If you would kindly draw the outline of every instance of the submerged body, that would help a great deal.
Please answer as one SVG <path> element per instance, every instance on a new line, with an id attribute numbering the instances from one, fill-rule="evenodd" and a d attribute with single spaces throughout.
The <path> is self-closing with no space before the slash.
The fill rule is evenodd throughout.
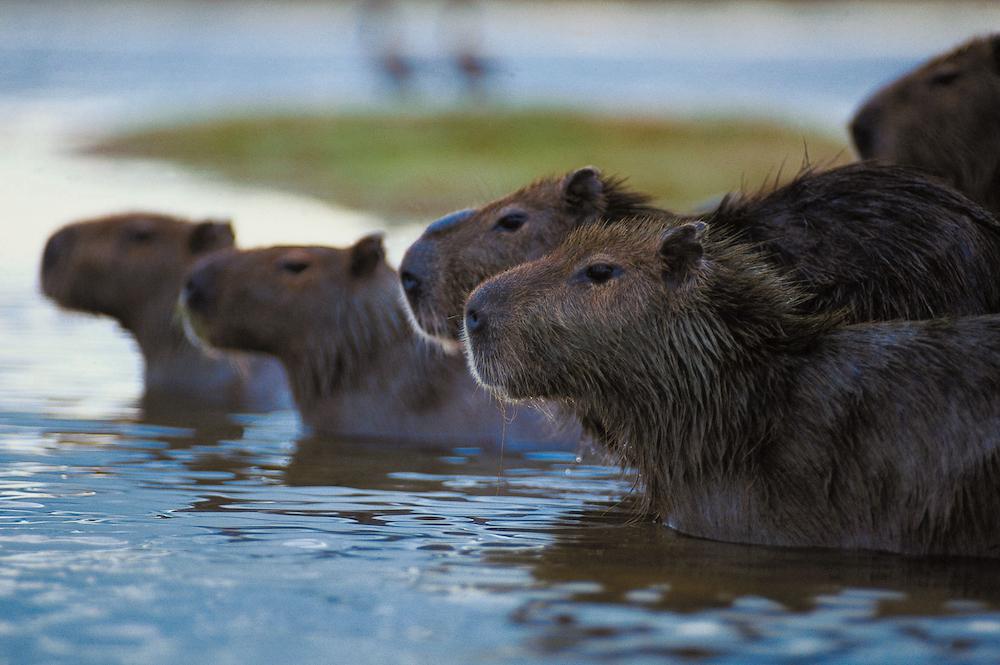
<path id="1" fill-rule="evenodd" d="M 483 384 L 507 400 L 548 399 L 573 411 L 606 449 L 641 475 L 646 503 L 669 525 L 692 536 L 764 545 L 871 549 L 918 555 L 1000 556 L 1000 429 L 1000 316 L 844 325 L 830 317 L 801 314 L 802 294 L 763 260 L 753 247 L 703 223 L 636 222 L 581 230 L 548 257 L 512 269 L 482 284 L 469 299 L 466 315 L 470 361 Z"/>
<path id="2" fill-rule="evenodd" d="M 855 114 L 849 126 L 857 152 L 861 157 L 912 166 L 939 177 L 996 214 L 1000 216 L 1000 34 L 972 40 L 943 55 L 938 56 L 874 93 Z"/>
<path id="3" fill-rule="evenodd" d="M 281 247 L 220 253 L 201 263 L 190 275 L 183 299 L 191 329 L 207 343 L 218 348 L 266 353 L 280 360 L 286 369 L 303 422 L 315 432 L 340 436 L 478 444 L 521 443 L 575 444 L 577 436 L 555 440 L 555 426 L 531 409 L 504 409 L 473 381 L 461 357 L 448 355 L 429 345 L 410 329 L 400 300 L 397 274 L 385 261 L 380 237 L 369 236 L 347 249 L 323 247 Z"/>
<path id="4" fill-rule="evenodd" d="M 181 406 L 260 411 L 291 407 L 291 399 L 283 369 L 274 360 L 251 354 L 207 355 L 188 340 L 176 315 L 176 304 L 186 272 L 197 260 L 213 252 L 233 246 L 234 235 L 229 222 L 195 222 L 156 213 L 132 212 L 78 222 L 65 226 L 49 238 L 42 257 L 41 278 L 43 293 L 63 308 L 112 317 L 135 338 L 144 359 L 145 405 L 155 409 Z"/>

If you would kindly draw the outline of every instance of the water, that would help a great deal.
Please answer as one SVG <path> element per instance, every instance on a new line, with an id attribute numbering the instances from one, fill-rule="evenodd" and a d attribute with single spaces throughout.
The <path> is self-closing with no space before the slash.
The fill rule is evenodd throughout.
<path id="1" fill-rule="evenodd" d="M 127 207 L 148 207 L 191 215 L 234 215 L 242 243 L 305 242 L 344 243 L 380 224 L 375 218 L 282 193 L 248 188 L 153 163 L 107 161 L 66 152 L 90 132 L 132 122 L 276 100 L 297 109 L 339 98 L 368 102 L 378 94 L 371 73 L 354 75 L 362 58 L 350 36 L 350 6 L 320 3 L 269 5 L 248 3 L 142 4 L 127 10 L 107 3 L 8 3 L 0 7 L 0 381 L 0 663 L 396 663 L 783 662 L 994 663 L 1000 661 L 1000 565 L 974 560 L 912 560 L 876 554 L 777 550 L 698 541 L 632 518 L 631 478 L 590 455 L 553 451 L 410 447 L 304 437 L 293 414 L 143 413 L 139 361 L 131 341 L 108 321 L 60 312 L 37 296 L 35 266 L 45 235 L 65 220 Z M 943 8 L 913 14 L 900 5 L 799 7 L 620 6 L 616 12 L 593 4 L 572 23 L 527 4 L 496 8 L 483 44 L 505 63 L 499 87 L 521 102 L 539 99 L 581 103 L 614 86 L 617 101 L 642 99 L 656 108 L 778 108 L 796 117 L 837 127 L 862 88 L 996 20 L 996 8 Z M 416 14 L 415 52 L 433 61 L 433 32 L 428 14 Z M 394 229 L 388 242 L 396 260 L 417 229 Z M 887 35 L 875 18 L 907 27 Z"/>

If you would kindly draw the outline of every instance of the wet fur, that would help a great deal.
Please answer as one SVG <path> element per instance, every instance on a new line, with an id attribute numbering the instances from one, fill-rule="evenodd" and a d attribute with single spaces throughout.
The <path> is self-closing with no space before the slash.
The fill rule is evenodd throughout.
<path id="1" fill-rule="evenodd" d="M 705 217 L 713 228 L 726 230 L 758 246 L 767 261 L 795 280 L 806 295 L 801 306 L 804 312 L 814 313 L 843 311 L 846 321 L 858 322 L 1000 312 L 1000 226 L 990 213 L 952 189 L 934 182 L 914 169 L 858 163 L 823 172 L 806 171 L 787 184 L 770 192 L 724 200 L 717 211 Z"/>
<path id="2" fill-rule="evenodd" d="M 419 337 L 408 325 L 395 272 L 384 262 L 379 243 L 378 255 L 360 275 L 351 270 L 355 248 L 283 247 L 221 253 L 202 263 L 191 278 L 204 284 L 212 304 L 188 313 L 193 329 L 210 344 L 221 348 L 262 352 L 278 357 L 287 370 L 295 399 L 304 423 L 313 431 L 327 435 L 454 444 L 545 443 L 549 445 L 575 445 L 579 433 L 563 436 L 534 412 L 504 408 L 470 379 L 461 357 L 447 354 Z M 282 262 L 309 264 L 299 275 L 281 274 Z"/>
<path id="3" fill-rule="evenodd" d="M 408 251 L 401 265 L 401 271 L 418 272 L 425 281 L 426 297 L 408 306 L 410 319 L 415 329 L 450 352 L 460 352 L 459 337 L 464 303 L 469 293 L 483 280 L 513 266 L 540 256 L 554 247 L 574 228 L 603 219 L 618 219 L 639 215 L 667 215 L 671 213 L 651 206 L 649 196 L 629 189 L 622 178 L 594 175 L 600 184 L 600 192 L 589 201 L 566 197 L 565 182 L 571 175 L 539 179 L 509 195 L 476 209 L 467 220 L 443 230 L 430 226 Z M 529 217 L 523 232 L 508 235 L 492 230 L 498 218 L 512 211 L 522 212 Z"/>
<path id="4" fill-rule="evenodd" d="M 727 229 L 758 245 L 769 262 L 795 279 L 808 294 L 802 305 L 804 312 L 842 311 L 848 322 L 1000 312 L 1000 228 L 989 213 L 946 186 L 916 171 L 894 166 L 860 163 L 819 172 L 807 168 L 786 185 L 750 195 L 728 196 L 709 218 L 713 226 Z M 474 211 L 470 218 L 444 229 L 429 228 L 407 253 L 401 268 L 419 274 L 425 282 L 422 296 L 408 304 L 414 327 L 452 352 L 457 349 L 465 300 L 477 284 L 515 265 L 544 256 L 576 228 L 620 222 L 633 217 L 656 217 L 668 221 L 677 216 L 649 206 L 649 197 L 628 190 L 623 180 L 599 177 L 591 183 L 592 201 L 568 198 L 566 182 L 588 167 L 559 178 L 544 179 Z M 495 229 L 496 220 L 511 210 L 524 211 L 530 218 L 523 229 L 509 235 Z"/>
<path id="5" fill-rule="evenodd" d="M 842 325 L 831 317 L 802 314 L 804 295 L 753 248 L 727 231 L 710 226 L 701 241 L 702 252 L 674 287 L 665 282 L 665 262 L 656 254 L 665 228 L 660 220 L 581 229 L 548 257 L 514 268 L 482 284 L 468 302 L 491 316 L 489 332 L 471 336 L 467 347 L 482 383 L 506 400 L 547 398 L 572 411 L 615 457 L 640 473 L 646 504 L 677 530 L 700 537 L 753 544 L 883 550 L 914 555 L 949 554 L 1000 557 L 1000 513 L 995 489 L 1000 478 L 1000 317 Z M 576 270 L 594 259 L 626 265 L 626 279 L 588 289 L 571 280 Z"/>

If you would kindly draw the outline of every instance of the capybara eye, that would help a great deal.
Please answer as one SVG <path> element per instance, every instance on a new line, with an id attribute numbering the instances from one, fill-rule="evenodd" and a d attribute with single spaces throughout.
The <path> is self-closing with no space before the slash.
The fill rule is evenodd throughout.
<path id="1" fill-rule="evenodd" d="M 602 284 L 618 276 L 622 273 L 622 269 L 618 266 L 605 263 L 599 263 L 588 266 L 583 272 L 586 279 L 593 283 Z"/>
<path id="2" fill-rule="evenodd" d="M 310 266 L 307 262 L 299 260 L 287 260 L 280 263 L 280 267 L 283 271 L 295 274 L 299 274 L 306 270 Z"/>
<path id="3" fill-rule="evenodd" d="M 951 84 L 960 78 L 961 73 L 957 71 L 943 71 L 945 72 L 940 72 L 932 76 L 929 82 L 931 86 L 946 86 Z"/>
<path id="4" fill-rule="evenodd" d="M 527 216 L 523 213 L 510 213 L 503 216 L 496 222 L 495 227 L 501 230 L 510 232 L 518 230 L 527 220 Z"/>
<path id="5" fill-rule="evenodd" d="M 150 241 L 154 235 L 152 231 L 148 229 L 138 228 L 134 229 L 129 229 L 126 233 L 126 237 L 130 242 L 143 243 Z"/>

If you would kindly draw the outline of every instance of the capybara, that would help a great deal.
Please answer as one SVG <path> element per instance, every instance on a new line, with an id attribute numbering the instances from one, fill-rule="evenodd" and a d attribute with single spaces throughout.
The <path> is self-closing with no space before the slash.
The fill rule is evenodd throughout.
<path id="1" fill-rule="evenodd" d="M 971 40 L 946 54 L 934 58 L 878 91 L 863 104 L 850 123 L 850 131 L 858 154 L 863 158 L 914 166 L 941 178 L 989 209 L 996 215 L 1000 215 L 1000 34 Z"/>
<path id="2" fill-rule="evenodd" d="M 551 443 L 558 429 L 531 408 L 504 412 L 491 396 L 476 385 L 460 356 L 447 355 L 418 338 L 407 323 L 396 273 L 385 261 L 381 236 L 366 236 L 347 248 L 311 246 L 277 247 L 216 253 L 195 267 L 186 284 L 182 299 L 191 330 L 215 348 L 267 353 L 284 364 L 303 423 L 317 433 L 349 437 L 459 443 Z M 578 431 L 569 440 L 575 445 L 579 438 Z"/>
<path id="3" fill-rule="evenodd" d="M 480 383 L 506 400 L 546 399 L 571 410 L 610 452 L 639 472 L 648 506 L 680 532 L 704 538 L 753 544 L 883 550 L 897 553 L 1000 556 L 1000 358 L 1000 315 L 843 325 L 832 315 L 801 314 L 802 292 L 738 235 L 700 222 L 651 220 L 581 228 L 549 256 L 514 268 L 481 284 L 470 296 L 465 312 L 466 349 Z"/>
<path id="4" fill-rule="evenodd" d="M 730 229 L 760 246 L 767 260 L 798 279 L 808 297 L 799 304 L 806 312 L 841 310 L 851 322 L 1000 312 L 1000 227 L 989 213 L 950 188 L 915 171 L 894 166 L 857 163 L 822 172 L 806 172 L 777 190 L 752 196 L 727 197 L 711 216 L 712 227 Z M 432 223 L 408 251 L 401 266 L 401 278 L 415 325 L 448 348 L 456 348 L 466 296 L 479 282 L 517 264 L 543 256 L 577 227 L 615 222 L 635 215 L 670 217 L 670 213 L 649 208 L 647 196 L 627 191 L 621 181 L 602 178 L 595 168 L 587 167 L 556 180 L 542 180 L 482 208 L 460 212 Z"/>
<path id="5" fill-rule="evenodd" d="M 62 228 L 49 238 L 42 257 L 41 278 L 43 293 L 64 308 L 112 317 L 135 338 L 144 359 L 146 405 L 181 402 L 209 407 L 258 411 L 293 406 L 283 370 L 273 359 L 245 354 L 209 357 L 187 339 L 176 313 L 176 304 L 187 270 L 200 258 L 212 252 L 234 246 L 234 232 L 229 222 L 209 221 L 196 222 L 150 212 L 129 212 L 73 223 Z"/>
<path id="6" fill-rule="evenodd" d="M 415 328 L 448 350 L 458 352 L 461 348 L 458 340 L 462 322 L 462 309 L 468 295 L 481 281 L 510 267 L 541 256 L 553 248 L 574 228 L 604 219 L 612 220 L 639 215 L 667 213 L 650 206 L 650 196 L 628 190 L 623 180 L 602 176 L 595 167 L 584 167 L 559 178 L 541 179 L 511 194 L 478 208 L 455 212 L 430 224 L 420 238 L 408 249 L 400 266 L 400 277 Z"/>

